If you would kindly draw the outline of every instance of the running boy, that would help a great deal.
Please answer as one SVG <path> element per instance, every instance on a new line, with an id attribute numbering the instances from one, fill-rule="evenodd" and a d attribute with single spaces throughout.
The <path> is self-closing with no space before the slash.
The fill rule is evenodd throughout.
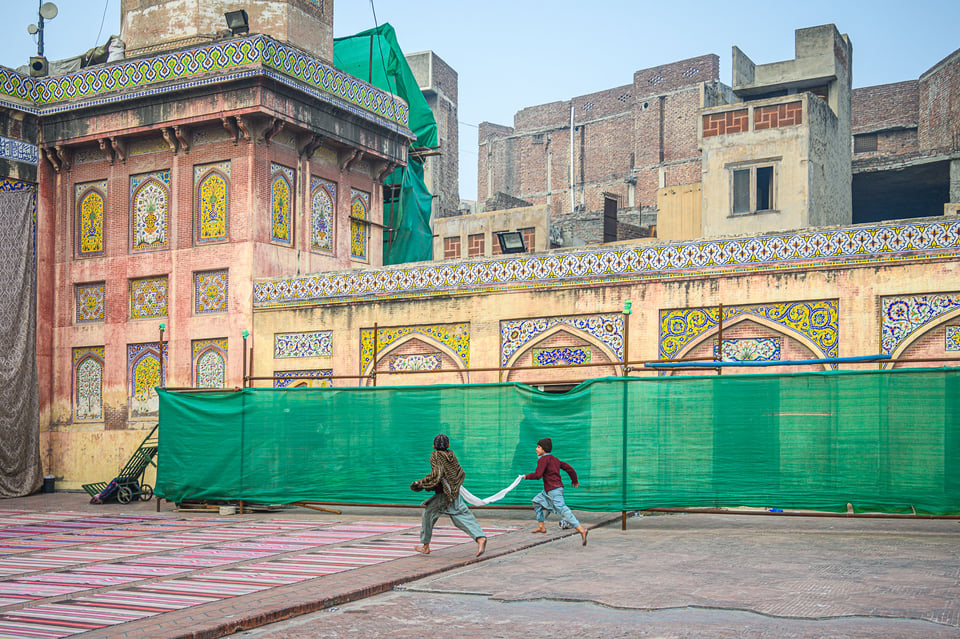
<path id="1" fill-rule="evenodd" d="M 538 526 L 532 533 L 546 533 L 544 522 L 550 512 L 554 512 L 564 521 L 580 533 L 582 540 L 582 545 L 586 545 L 588 532 L 580 523 L 566 504 L 563 495 L 563 485 L 560 473 L 561 468 L 568 474 L 575 488 L 579 487 L 576 471 L 568 464 L 558 459 L 551 454 L 552 442 L 550 438 L 544 438 L 537 443 L 536 450 L 538 457 L 537 467 L 535 471 L 524 476 L 524 479 L 534 480 L 543 478 L 544 490 L 533 499 Z"/>
<path id="2" fill-rule="evenodd" d="M 410 488 L 415 491 L 430 490 L 436 493 L 422 504 L 426 507 L 422 515 L 421 538 L 422 545 L 415 546 L 415 550 L 423 554 L 430 554 L 429 543 L 432 537 L 433 526 L 442 514 L 449 515 L 453 523 L 477 542 L 477 558 L 484 553 L 487 540 L 474 515 L 463 502 L 459 492 L 464 480 L 465 474 L 454 453 L 449 450 L 449 438 L 442 433 L 434 438 L 434 449 L 430 457 L 431 472 L 425 477 L 411 483 Z"/>

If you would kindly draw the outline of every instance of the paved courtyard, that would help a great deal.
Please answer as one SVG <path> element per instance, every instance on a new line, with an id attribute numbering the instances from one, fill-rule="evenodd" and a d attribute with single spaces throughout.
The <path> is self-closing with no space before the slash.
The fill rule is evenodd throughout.
<path id="1" fill-rule="evenodd" d="M 474 542 L 448 524 L 437 529 L 429 557 L 416 554 L 420 510 L 405 508 L 349 508 L 339 515 L 294 508 L 241 515 L 178 512 L 165 502 L 158 513 L 153 502 L 91 506 L 81 493 L 60 493 L 0 501 L 0 637 L 248 637 L 273 638 L 458 636 L 463 637 L 960 637 L 960 523 L 954 519 L 924 520 L 685 514 L 633 516 L 621 532 L 619 514 L 581 513 L 591 531 L 587 547 L 554 524 L 547 535 L 530 534 L 532 512 L 483 508 L 476 512 L 490 539 L 487 553 L 477 561 Z"/>

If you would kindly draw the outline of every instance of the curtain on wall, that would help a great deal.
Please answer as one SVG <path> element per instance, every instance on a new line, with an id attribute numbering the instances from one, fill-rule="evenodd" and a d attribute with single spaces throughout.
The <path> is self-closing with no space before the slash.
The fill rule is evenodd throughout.
<path id="1" fill-rule="evenodd" d="M 0 497 L 18 497 L 36 492 L 43 482 L 39 451 L 38 385 L 36 361 L 36 310 L 33 220 L 35 194 L 31 191 L 0 191 Z"/>

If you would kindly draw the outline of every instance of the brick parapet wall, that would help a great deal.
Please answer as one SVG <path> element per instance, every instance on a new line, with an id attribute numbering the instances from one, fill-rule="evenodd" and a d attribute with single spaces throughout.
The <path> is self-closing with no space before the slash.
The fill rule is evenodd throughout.
<path id="1" fill-rule="evenodd" d="M 955 150 L 960 148 L 960 50 L 959 49 L 921 76 L 919 83 L 919 93 L 920 97 L 919 110 L 918 142 L 920 150 L 945 149 Z"/>
<path id="2" fill-rule="evenodd" d="M 719 79 L 719 57 L 713 53 L 706 55 L 657 66 L 635 72 L 633 84 L 635 96 L 639 99 L 648 96 L 657 96 L 677 89 L 695 86 L 701 82 L 712 82 Z"/>
<path id="3" fill-rule="evenodd" d="M 919 84 L 917 80 L 854 89 L 852 93 L 852 125 L 854 135 L 858 134 L 897 128 L 905 128 L 916 127 L 918 122 L 919 96 Z"/>

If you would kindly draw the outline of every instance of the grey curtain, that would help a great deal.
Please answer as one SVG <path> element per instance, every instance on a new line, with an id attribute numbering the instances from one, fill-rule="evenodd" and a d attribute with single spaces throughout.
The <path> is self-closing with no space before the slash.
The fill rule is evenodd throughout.
<path id="1" fill-rule="evenodd" d="M 0 497 L 19 497 L 36 492 L 43 483 L 39 449 L 38 383 L 36 360 L 36 308 L 33 217 L 35 194 L 31 191 L 0 191 Z"/>

